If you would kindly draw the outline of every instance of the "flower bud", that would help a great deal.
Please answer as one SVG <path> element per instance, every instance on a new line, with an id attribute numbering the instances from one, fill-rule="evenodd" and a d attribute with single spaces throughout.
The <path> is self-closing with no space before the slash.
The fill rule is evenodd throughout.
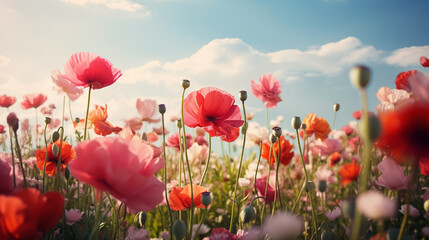
<path id="1" fill-rule="evenodd" d="M 335 103 L 333 106 L 333 110 L 336 112 L 338 112 L 340 109 L 340 104 L 339 103 Z"/>
<path id="2" fill-rule="evenodd" d="M 247 92 L 243 90 L 242 89 L 239 93 L 239 97 L 242 102 L 246 101 L 247 99 Z"/>
<path id="3" fill-rule="evenodd" d="M 379 136 L 381 129 L 380 123 L 376 116 L 372 116 L 370 114 L 369 119 L 369 126 L 368 126 L 366 121 L 360 121 L 359 124 L 359 132 L 362 137 L 366 137 L 365 135 L 369 134 L 368 138 L 369 136 L 370 141 L 374 141 Z"/>
<path id="4" fill-rule="evenodd" d="M 165 104 L 159 104 L 158 108 L 159 106 L 159 109 L 158 109 L 161 114 L 164 114 L 166 112 L 166 108 Z"/>
<path id="5" fill-rule="evenodd" d="M 424 204 L 424 208 L 426 212 L 429 212 L 429 199 L 425 201 Z"/>
<path id="6" fill-rule="evenodd" d="M 277 137 L 275 135 L 271 134 L 270 133 L 269 139 L 272 144 L 276 143 L 277 139 Z"/>
<path id="7" fill-rule="evenodd" d="M 59 148 L 57 144 L 53 144 L 52 147 L 52 151 L 55 157 L 58 157 L 59 152 Z"/>
<path id="8" fill-rule="evenodd" d="M 367 86 L 370 80 L 371 74 L 370 70 L 368 67 L 360 65 L 353 67 L 351 71 L 350 72 L 350 78 L 351 82 L 356 88 L 361 89 L 365 89 Z"/>
<path id="9" fill-rule="evenodd" d="M 210 192 L 203 192 L 201 198 L 201 203 L 207 208 L 211 203 L 211 196 Z"/>
<path id="10" fill-rule="evenodd" d="M 190 81 L 186 79 L 182 80 L 182 86 L 185 90 L 186 89 L 190 87 Z"/>
<path id="11" fill-rule="evenodd" d="M 178 119 L 176 122 L 176 124 L 177 128 L 181 129 L 182 127 L 182 123 L 181 119 Z"/>
<path id="12" fill-rule="evenodd" d="M 55 131 L 52 133 L 51 140 L 54 144 L 60 137 L 60 135 L 58 131 Z"/>
<path id="13" fill-rule="evenodd" d="M 319 180 L 317 183 L 317 188 L 319 192 L 324 192 L 326 191 L 328 186 L 326 181 L 324 180 Z"/>
<path id="14" fill-rule="evenodd" d="M 301 127 L 301 121 L 300 117 L 296 116 L 292 118 L 291 123 L 292 127 L 297 130 L 298 129 Z"/>
<path id="15" fill-rule="evenodd" d="M 304 131 L 307 127 L 307 125 L 306 124 L 302 124 L 302 126 L 301 126 Z"/>
<path id="16" fill-rule="evenodd" d="M 147 134 L 144 132 L 142 135 L 142 140 L 147 141 Z"/>
<path id="17" fill-rule="evenodd" d="M 250 206 L 245 207 L 240 213 L 240 219 L 244 224 L 249 222 L 255 219 L 256 217 L 255 211 L 254 207 L 250 205 Z"/>
<path id="18" fill-rule="evenodd" d="M 134 222 L 138 227 L 139 228 L 143 228 L 147 220 L 147 215 L 144 211 L 140 211 L 142 212 L 138 212 L 135 216 L 134 218 Z"/>
<path id="19" fill-rule="evenodd" d="M 13 126 L 12 128 L 15 133 L 16 133 L 19 127 L 19 121 L 16 121 Z"/>
<path id="20" fill-rule="evenodd" d="M 45 117 L 45 124 L 50 124 L 51 122 L 51 118 L 49 117 Z"/>
<path id="21" fill-rule="evenodd" d="M 76 117 L 75 119 L 75 123 L 78 124 L 80 122 L 80 118 Z"/>
<path id="22" fill-rule="evenodd" d="M 173 233 L 176 237 L 176 239 L 180 240 L 185 236 L 186 232 L 186 227 L 185 223 L 181 220 L 177 220 L 173 225 Z"/>
<path id="23" fill-rule="evenodd" d="M 70 177 L 70 170 L 68 166 L 66 166 L 65 171 L 64 175 L 65 173 L 65 178 L 68 180 Z"/>
<path id="24" fill-rule="evenodd" d="M 312 181 L 308 181 L 305 186 L 305 190 L 307 193 L 314 190 L 314 183 Z"/>
<path id="25" fill-rule="evenodd" d="M 282 133 L 282 131 L 280 127 L 273 127 L 272 130 L 272 134 L 278 138 L 281 137 Z"/>
<path id="26" fill-rule="evenodd" d="M 12 112 L 8 114 L 7 118 L 7 122 L 10 127 L 12 127 L 16 124 L 15 123 L 19 121 L 18 117 L 17 116 L 14 112 Z"/>

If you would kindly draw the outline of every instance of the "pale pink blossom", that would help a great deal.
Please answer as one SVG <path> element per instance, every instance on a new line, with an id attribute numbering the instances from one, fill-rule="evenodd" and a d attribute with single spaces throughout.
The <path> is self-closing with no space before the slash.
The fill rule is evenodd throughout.
<path id="1" fill-rule="evenodd" d="M 388 218 L 394 217 L 397 212 L 397 206 L 396 201 L 387 197 L 383 193 L 374 190 L 370 190 L 366 192 L 359 195 L 356 201 L 356 206 L 364 215 L 370 219 L 375 220 L 380 220 Z"/>
<path id="2" fill-rule="evenodd" d="M 266 140 L 268 140 L 269 132 L 267 128 L 266 127 L 262 127 L 256 122 L 248 122 L 248 126 L 246 134 L 246 139 L 245 148 L 250 148 L 255 146 L 259 146 L 260 143 Z M 242 146 L 242 141 L 238 141 L 235 143 L 239 146 Z"/>
<path id="3" fill-rule="evenodd" d="M 409 181 L 410 183 L 412 175 L 404 176 L 404 169 L 398 164 L 390 157 L 384 157 L 382 161 L 378 165 L 378 170 L 383 173 L 378 177 L 378 179 L 376 182 L 377 185 L 385 187 L 392 190 L 397 190 L 408 189 Z"/>
<path id="4" fill-rule="evenodd" d="M 175 148 L 178 153 L 180 151 L 179 136 L 179 132 L 177 132 L 169 136 L 166 142 L 166 144 L 167 146 Z M 193 143 L 193 139 L 191 134 L 187 133 L 186 136 L 186 141 L 187 139 L 186 146 L 188 150 L 192 145 Z M 182 144 L 182 150 L 184 149 L 184 145 L 183 132 L 180 141 Z"/>
<path id="5" fill-rule="evenodd" d="M 235 239 L 235 236 L 226 229 L 224 228 L 214 228 L 212 232 L 209 239 L 212 240 L 231 240 Z"/>
<path id="6" fill-rule="evenodd" d="M 47 126 L 51 129 L 54 129 L 60 126 L 61 122 L 61 120 L 57 118 L 53 118 L 55 119 L 52 119 L 50 124 Z"/>
<path id="7" fill-rule="evenodd" d="M 429 237 L 429 227 L 423 227 L 421 230 L 422 233 L 427 237 Z"/>
<path id="8" fill-rule="evenodd" d="M 70 99 L 70 100 L 74 101 L 78 98 L 83 94 L 83 90 L 75 85 L 67 79 L 67 76 L 63 74 L 58 70 L 55 70 L 51 72 L 51 78 L 52 80 L 55 84 L 54 90 L 55 90 L 59 93 L 65 93 Z"/>
<path id="9" fill-rule="evenodd" d="M 157 105 L 155 100 L 150 99 L 140 100 L 142 99 L 137 99 L 136 106 L 137 110 L 140 115 L 140 117 L 141 121 L 145 121 L 149 123 L 155 123 L 160 121 L 160 119 L 155 119 L 154 117 L 158 109 L 158 105 Z"/>
<path id="10" fill-rule="evenodd" d="M 315 181 L 318 181 L 323 180 L 329 183 L 335 183 L 337 182 L 337 178 L 334 172 L 331 170 L 326 166 L 322 166 L 318 168 L 315 173 Z"/>
<path id="11" fill-rule="evenodd" d="M 74 223 L 79 221 L 84 213 L 85 212 L 80 212 L 80 210 L 78 209 L 72 209 L 68 210 L 65 210 L 66 224 L 69 225 L 73 225 Z"/>
<path id="12" fill-rule="evenodd" d="M 325 212 L 326 217 L 331 221 L 333 221 L 337 219 L 337 218 L 341 216 L 341 208 L 337 206 L 333 209 L 329 211 L 329 210 Z"/>
<path id="13" fill-rule="evenodd" d="M 311 148 L 312 153 L 321 157 L 327 157 L 333 153 L 336 152 L 341 152 L 342 150 L 341 144 L 339 140 L 326 138 L 323 142 L 321 139 L 317 139 L 314 143 Z"/>
<path id="14" fill-rule="evenodd" d="M 140 141 L 140 137 L 136 135 L 134 131 L 128 126 L 127 125 L 118 133 L 118 137 L 131 141 L 131 140 L 135 141 Z"/>
<path id="15" fill-rule="evenodd" d="M 47 98 L 47 96 L 43 94 L 39 93 L 40 94 L 35 93 L 31 93 L 23 96 L 24 99 L 22 103 L 21 101 L 21 106 L 23 109 L 36 108 L 37 108 L 45 102 L 46 102 Z"/>
<path id="16" fill-rule="evenodd" d="M 279 95 L 280 95 L 281 91 L 281 82 L 274 78 L 275 77 L 271 74 L 265 74 L 259 78 L 259 84 L 257 83 L 253 80 L 251 82 L 252 93 L 259 99 L 263 101 L 264 105 L 268 108 L 272 108 L 276 107 L 278 102 L 282 101 L 282 100 Z"/>
<path id="17" fill-rule="evenodd" d="M 294 215 L 293 213 L 277 211 L 273 216 L 266 217 L 263 228 L 264 234 L 268 234 L 273 239 L 294 239 L 302 233 L 304 225 L 302 217 Z"/>
<path id="18" fill-rule="evenodd" d="M 128 206 L 134 211 L 148 211 L 156 207 L 163 199 L 164 185 L 153 175 L 164 166 L 164 161 L 161 156 L 162 150 L 141 141 L 128 141 L 120 138 L 102 137 L 80 143 L 75 148 L 77 158 L 69 163 L 69 167 L 72 174 L 75 178 L 92 186 L 101 191 L 106 191 L 119 200 Z"/>
<path id="19" fill-rule="evenodd" d="M 11 157 L 8 153 L 4 152 L 0 154 L 0 194 L 9 194 L 13 192 L 14 191 L 13 178 L 13 172 L 12 168 Z"/>
<path id="20" fill-rule="evenodd" d="M 420 214 L 418 209 L 413 206 L 414 205 L 409 204 L 409 216 L 414 217 L 418 217 Z M 405 204 L 404 203 L 401 207 L 401 209 L 399 211 L 400 213 L 405 214 L 406 209 L 407 205 Z"/>
<path id="21" fill-rule="evenodd" d="M 158 135 L 163 135 L 163 127 L 161 126 L 158 128 L 153 127 L 152 131 Z M 164 134 L 167 135 L 169 134 L 169 132 L 167 128 L 164 128 Z"/>
<path id="22" fill-rule="evenodd" d="M 21 131 L 24 132 L 28 131 L 30 127 L 29 120 L 30 119 L 24 119 L 20 125 Z"/>
<path id="23" fill-rule="evenodd" d="M 208 147 L 205 145 L 199 145 L 198 143 L 194 142 L 190 148 L 188 148 L 188 157 L 191 163 L 195 165 L 200 163 L 206 161 L 206 160 L 208 153 Z"/>
<path id="24" fill-rule="evenodd" d="M 382 103 L 377 106 L 377 109 L 379 113 L 379 114 L 385 112 L 394 110 L 406 104 L 408 104 L 414 102 L 414 99 L 410 98 L 411 96 L 407 91 L 400 89 L 392 89 L 392 90 L 387 87 L 381 87 L 378 91 L 376 95 L 379 100 Z"/>
<path id="25" fill-rule="evenodd" d="M 409 83 L 411 90 L 412 93 L 414 97 L 417 101 L 424 102 L 428 103 L 429 101 L 429 76 L 428 76 L 421 72 L 417 71 L 414 75 L 409 78 Z"/>
<path id="26" fill-rule="evenodd" d="M 139 229 L 137 228 L 133 225 L 132 225 L 128 228 L 127 233 L 127 237 L 124 239 L 129 240 L 149 240 L 149 231 L 145 229 Z"/>
<path id="27" fill-rule="evenodd" d="M 137 117 L 133 117 L 133 118 L 127 120 L 123 120 L 125 121 L 125 127 L 123 128 L 126 128 L 128 126 L 132 131 L 136 131 L 140 130 L 143 124 L 141 119 Z"/>

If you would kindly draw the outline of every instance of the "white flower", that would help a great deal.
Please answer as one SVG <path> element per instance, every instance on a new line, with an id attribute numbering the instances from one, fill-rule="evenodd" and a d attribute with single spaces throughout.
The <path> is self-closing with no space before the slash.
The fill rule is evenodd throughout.
<path id="1" fill-rule="evenodd" d="M 387 197 L 379 191 L 370 190 L 358 196 L 356 203 L 357 208 L 367 217 L 374 220 L 378 220 L 388 218 L 395 216 L 397 209 L 396 201 Z"/>
<path id="2" fill-rule="evenodd" d="M 251 181 L 249 179 L 245 178 L 239 178 L 238 183 L 240 187 L 246 187 L 250 185 Z"/>
<path id="3" fill-rule="evenodd" d="M 296 216 L 292 213 L 286 212 L 276 212 L 273 216 L 267 217 L 264 224 L 263 230 L 265 234 L 269 234 L 272 239 L 284 239 L 295 238 L 302 233 L 303 229 L 303 221 L 300 216 Z"/>

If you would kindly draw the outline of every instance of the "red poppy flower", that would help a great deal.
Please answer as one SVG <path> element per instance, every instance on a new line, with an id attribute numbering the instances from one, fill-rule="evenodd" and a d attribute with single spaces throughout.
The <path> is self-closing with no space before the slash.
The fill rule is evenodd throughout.
<path id="1" fill-rule="evenodd" d="M 328 160 L 330 164 L 330 166 L 334 166 L 340 161 L 342 156 L 341 153 L 337 152 L 335 152 L 331 154 L 328 158 Z"/>
<path id="2" fill-rule="evenodd" d="M 234 141 L 239 135 L 239 128 L 244 122 L 241 118 L 240 108 L 234 104 L 235 100 L 233 96 L 226 92 L 213 87 L 206 87 L 189 94 L 184 101 L 184 121 L 185 125 L 192 128 L 197 127 L 203 127 L 205 131 L 209 133 L 210 136 L 220 136 L 222 140 L 229 142 Z"/>
<path id="3" fill-rule="evenodd" d="M 354 111 L 352 115 L 354 119 L 355 118 L 356 120 L 360 120 L 362 115 L 361 111 L 359 110 L 355 110 L 357 111 Z"/>
<path id="4" fill-rule="evenodd" d="M 27 94 L 23 96 L 24 99 L 22 103 L 21 101 L 21 107 L 24 109 L 34 108 L 38 108 L 41 105 L 47 100 L 47 96 L 43 94 L 30 93 L 32 94 Z"/>
<path id="5" fill-rule="evenodd" d="M 0 195 L 0 239 L 40 239 L 44 233 L 56 225 L 63 213 L 64 203 L 64 197 L 58 192 L 48 192 L 43 196 L 37 189 L 31 188 L 27 188 L 9 196 Z"/>
<path id="6" fill-rule="evenodd" d="M 16 102 L 16 98 L 12 96 L 9 96 L 5 94 L 0 96 L 0 107 L 3 107 L 7 108 L 14 104 Z"/>
<path id="7" fill-rule="evenodd" d="M 384 114 L 381 120 L 381 133 L 376 144 L 381 148 L 390 152 L 395 156 L 395 160 L 400 164 L 404 163 L 408 160 L 414 159 L 418 160 L 421 158 L 429 158 L 429 105 L 420 103 L 415 103 L 417 104 L 408 105 L 395 111 Z"/>
<path id="8" fill-rule="evenodd" d="M 123 129 L 119 127 L 115 127 L 107 121 L 108 114 L 107 113 L 107 105 L 104 107 L 96 105 L 95 104 L 95 109 L 90 112 L 88 116 L 88 120 L 92 122 L 94 127 L 94 132 L 98 135 L 106 136 L 112 133 L 118 134 L 118 133 Z"/>
<path id="9" fill-rule="evenodd" d="M 6 130 L 5 126 L 0 124 L 0 134 L 2 134 L 6 132 Z"/>
<path id="10" fill-rule="evenodd" d="M 175 148 L 178 153 L 180 150 L 179 137 L 179 133 L 177 132 L 169 136 L 166 142 L 166 145 L 170 147 Z M 186 144 L 187 149 L 188 149 L 192 146 L 193 142 L 193 140 L 192 135 L 187 133 L 186 136 L 187 141 Z M 181 138 L 182 138 L 181 142 L 182 144 L 182 148 L 184 147 L 183 136 L 183 132 Z"/>
<path id="11" fill-rule="evenodd" d="M 287 140 L 282 135 L 280 138 L 281 149 L 281 153 L 280 162 L 285 165 L 288 165 L 293 157 L 295 152 L 291 151 L 293 149 L 293 145 Z M 273 144 L 271 155 L 271 160 L 270 158 L 269 162 L 272 167 L 275 161 L 275 156 L 278 156 L 279 150 L 279 141 L 277 141 L 277 142 Z M 270 146 L 270 142 L 264 142 L 264 143 L 262 147 L 262 157 L 267 160 L 269 159 Z"/>
<path id="12" fill-rule="evenodd" d="M 361 172 L 361 166 L 355 163 L 357 162 L 353 161 L 352 163 L 347 163 L 342 166 L 339 171 L 339 173 L 341 177 L 341 182 L 343 186 L 345 186 L 349 183 L 353 181 L 356 181 Z"/>
<path id="13" fill-rule="evenodd" d="M 429 67 L 429 59 L 427 57 L 423 56 L 421 56 L 420 61 L 421 65 L 424 67 Z"/>
<path id="14" fill-rule="evenodd" d="M 170 208 L 175 211 L 179 211 L 184 210 L 191 207 L 191 188 L 190 183 L 183 188 L 181 187 L 173 187 L 173 190 L 170 192 L 169 199 Z M 201 197 L 203 192 L 207 192 L 206 188 L 198 185 L 193 184 L 193 202 L 194 206 L 199 208 L 203 208 L 205 207 L 201 202 Z"/>
<path id="15" fill-rule="evenodd" d="M 61 159 L 61 171 L 62 171 L 66 168 L 66 164 L 72 160 L 75 159 L 76 155 L 75 151 L 71 145 L 64 141 L 62 142 Z M 49 152 L 48 153 L 48 157 L 46 163 L 46 173 L 51 177 L 55 175 L 57 166 L 58 157 L 53 154 L 52 148 L 53 144 L 52 143 L 48 145 Z M 46 154 L 46 147 L 45 147 L 41 150 L 37 150 L 36 153 L 37 162 L 36 163 L 39 169 L 42 171 L 44 170 L 44 165 Z M 60 140 L 59 140 L 55 142 L 56 146 L 60 147 Z"/>
<path id="16" fill-rule="evenodd" d="M 429 158 L 421 158 L 419 162 L 420 171 L 422 175 L 429 176 Z"/>
<path id="17" fill-rule="evenodd" d="M 316 138 L 320 138 L 323 142 L 328 136 L 328 135 L 331 131 L 330 127 L 327 121 L 323 117 L 319 117 L 314 113 L 310 114 L 308 114 L 302 123 L 304 125 L 305 123 L 306 127 L 305 132 L 307 136 L 311 137 L 314 133 Z"/>
<path id="18" fill-rule="evenodd" d="M 77 86 L 84 87 L 92 86 L 92 89 L 98 89 L 106 87 L 112 84 L 122 75 L 121 71 L 113 66 L 110 61 L 95 54 L 86 52 L 82 52 L 73 54 L 66 64 L 65 69 L 65 76 L 69 81 Z"/>
<path id="19" fill-rule="evenodd" d="M 409 70 L 411 71 L 403 72 L 399 73 L 396 78 L 395 82 L 396 86 L 396 89 L 402 89 L 408 92 L 410 92 L 411 91 L 408 80 L 410 77 L 417 73 L 417 70 Z"/>

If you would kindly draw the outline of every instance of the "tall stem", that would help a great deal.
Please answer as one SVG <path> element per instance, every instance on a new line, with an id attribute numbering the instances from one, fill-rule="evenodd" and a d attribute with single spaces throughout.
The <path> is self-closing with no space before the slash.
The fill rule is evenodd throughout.
<path id="1" fill-rule="evenodd" d="M 165 128 L 164 117 L 164 113 L 161 114 L 162 118 L 162 128 L 163 144 L 163 148 L 164 166 L 164 176 L 165 198 L 169 213 L 170 219 L 170 235 L 169 233 L 170 239 L 172 239 L 173 231 L 173 220 L 172 213 L 170 208 L 168 196 L 167 181 L 167 161 L 165 147 L 166 149 L 165 136 Z"/>
<path id="2" fill-rule="evenodd" d="M 9 127 L 10 142 L 11 152 L 11 157 L 13 173 L 13 178 L 14 188 L 16 188 L 16 178 L 15 163 L 14 159 L 15 159 L 14 155 L 13 142 L 13 132 L 12 127 Z"/>
<path id="3" fill-rule="evenodd" d="M 243 129 L 244 127 L 243 137 L 242 148 L 241 152 L 239 165 L 238 172 L 236 179 L 236 182 L 233 194 L 233 200 L 232 204 L 231 217 L 229 230 L 230 232 L 232 231 L 232 227 L 234 220 L 234 210 L 236 198 L 236 194 L 238 186 L 239 179 L 241 174 L 242 163 L 243 159 L 245 146 L 246 140 L 247 126 L 247 122 L 245 106 L 244 101 L 242 101 L 243 113 L 244 119 L 244 123 L 242 127 Z"/>
<path id="4" fill-rule="evenodd" d="M 90 97 L 91 93 L 92 85 L 89 85 L 88 98 L 87 103 L 87 107 L 85 120 L 84 129 L 84 141 L 86 140 L 87 136 L 87 127 L 88 119 L 90 104 Z"/>
<path id="5" fill-rule="evenodd" d="M 265 217 L 266 212 L 267 198 L 268 189 L 271 172 L 271 163 L 270 165 L 272 150 L 273 145 L 271 141 L 270 143 L 270 146 L 268 162 L 268 174 L 266 178 L 266 182 L 264 194 L 264 203 L 262 207 L 261 220 L 261 224 L 262 224 Z"/>
<path id="6" fill-rule="evenodd" d="M 199 185 L 202 186 L 206 175 L 209 167 L 209 165 L 211 154 L 211 136 L 209 136 L 208 149 L 208 155 L 206 163 L 206 167 L 205 168 Z"/>
<path id="7" fill-rule="evenodd" d="M 43 177 L 42 190 L 42 194 L 46 193 L 45 192 L 45 188 L 46 174 L 46 167 L 49 151 L 47 143 L 47 135 L 46 137 L 47 128 L 48 124 L 46 122 L 44 130 L 44 139 L 46 152 L 44 164 L 43 171 Z"/>
<path id="8" fill-rule="evenodd" d="M 36 113 L 35 114 L 36 121 L 35 128 L 35 140 L 36 150 L 38 147 L 38 112 L 36 107 L 35 109 Z"/>
<path id="9" fill-rule="evenodd" d="M 16 131 L 13 131 L 14 133 L 15 140 L 16 152 L 19 162 L 20 167 L 23 175 L 24 185 L 25 188 L 27 188 L 27 185 L 25 172 L 22 161 L 21 151 Z"/>

